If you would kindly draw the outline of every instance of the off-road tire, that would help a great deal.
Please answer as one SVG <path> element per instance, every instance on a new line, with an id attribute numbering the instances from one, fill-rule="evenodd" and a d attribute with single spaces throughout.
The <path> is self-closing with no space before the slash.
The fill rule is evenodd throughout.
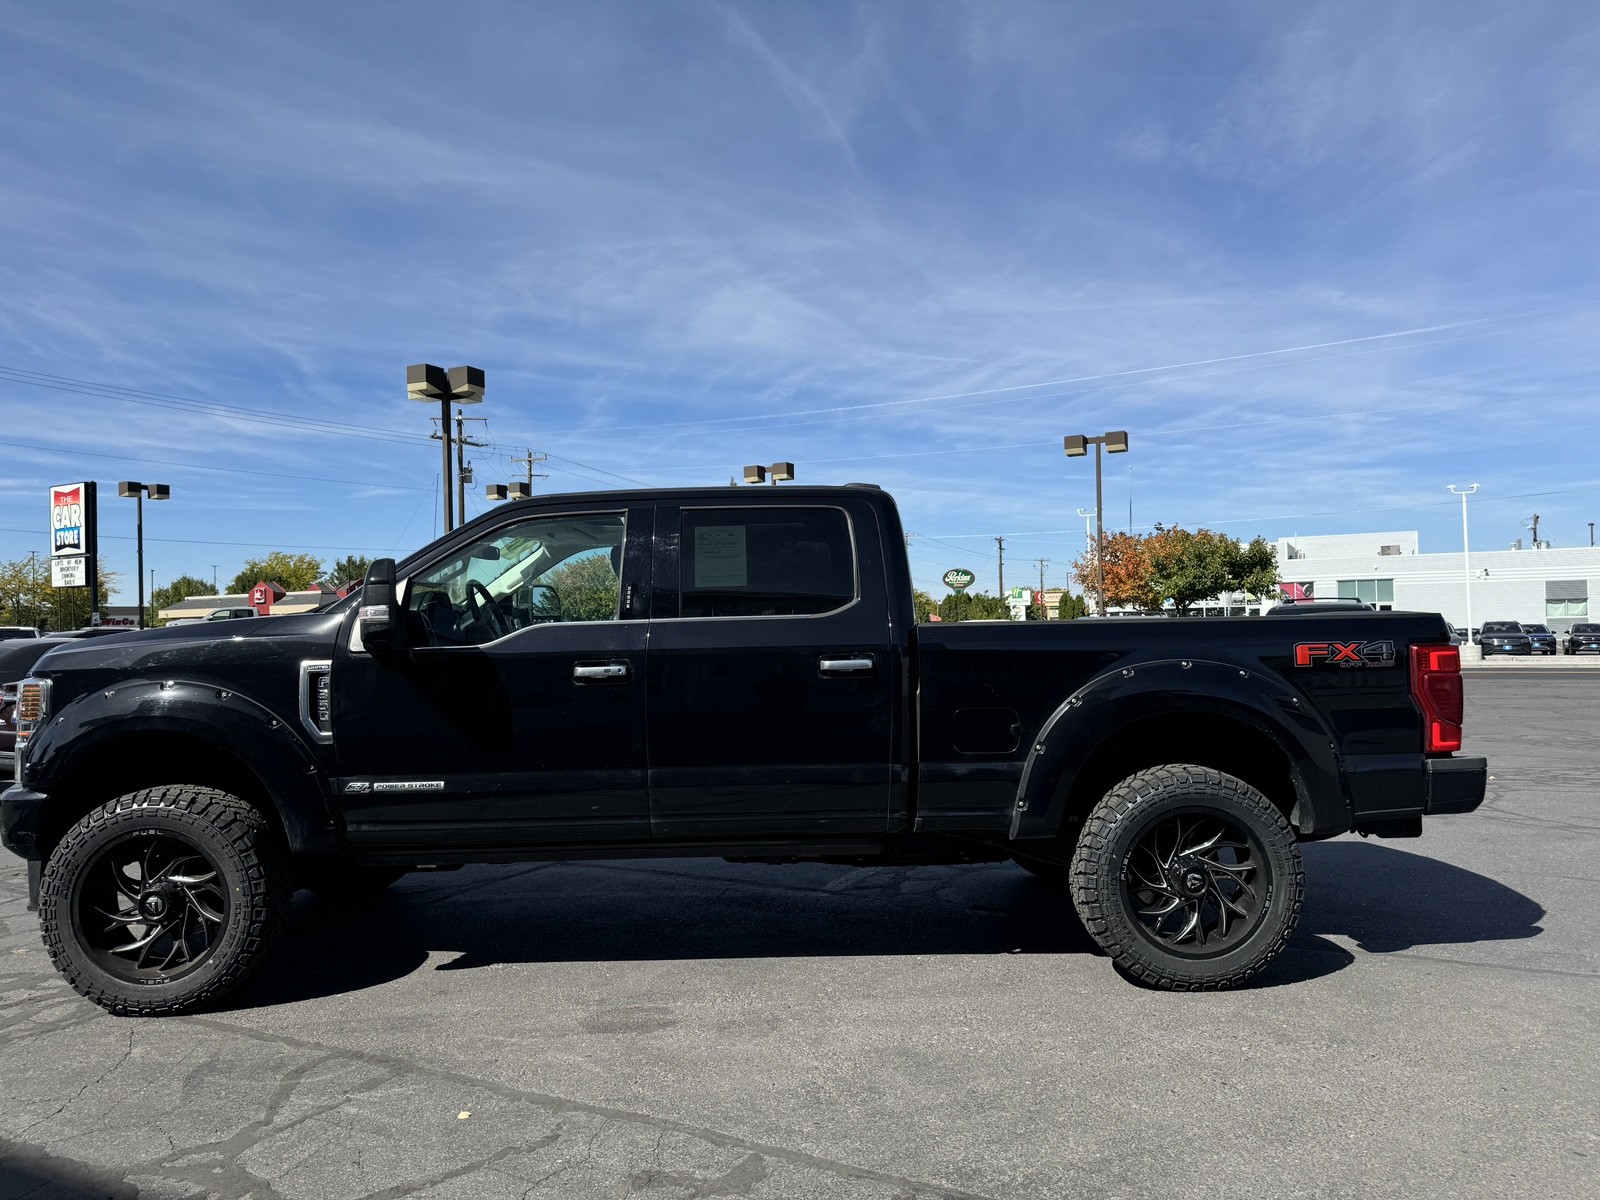
<path id="1" fill-rule="evenodd" d="M 1184 991 L 1232 989 L 1260 971 L 1284 948 L 1298 921 L 1303 901 L 1304 875 L 1295 834 L 1282 813 L 1261 793 L 1238 778 L 1199 765 L 1175 764 L 1143 770 L 1113 787 L 1088 815 L 1073 856 L 1070 883 L 1074 904 L 1088 933 L 1129 977 L 1155 988 Z M 1203 844 L 1214 828 L 1234 831 L 1215 848 L 1195 854 L 1179 854 L 1186 824 L 1193 831 L 1191 847 Z M 1188 912 L 1195 916 L 1198 929 L 1187 942 L 1173 936 Z M 1163 836 L 1177 837 L 1165 869 L 1159 866 Z M 1175 904 L 1169 916 L 1154 916 L 1168 900 Z M 1249 915 L 1232 916 L 1234 903 Z M 1144 885 L 1155 876 L 1159 889 Z"/>
<path id="2" fill-rule="evenodd" d="M 300 879 L 301 885 L 324 899 L 340 901 L 358 901 L 379 895 L 409 872 L 405 867 L 377 867 L 336 861 L 318 862 L 302 868 Z"/>
<path id="3" fill-rule="evenodd" d="M 97 807 L 80 819 L 57 844 L 44 866 L 40 898 L 42 939 L 56 968 L 76 991 L 114 1014 L 132 1016 L 174 1015 L 202 1008 L 233 991 L 261 966 L 286 922 L 293 889 L 289 855 L 278 834 L 257 808 L 227 793 L 200 786 L 172 785 L 133 792 Z M 120 947 L 95 946 L 95 940 L 117 940 L 100 929 L 93 897 L 116 896 L 105 888 L 108 873 L 122 894 L 145 891 L 144 874 L 133 875 L 117 863 L 137 857 L 140 846 L 188 847 L 187 875 L 172 874 L 170 907 L 184 903 L 181 892 L 205 890 L 203 905 L 217 907 L 221 919 L 196 954 L 185 930 L 183 952 L 190 956 L 165 977 L 166 967 L 135 969 Z M 137 921 L 136 905 L 131 897 L 117 919 Z M 123 927 L 137 941 L 145 924 Z M 206 874 L 210 877 L 191 889 L 181 886 Z"/>

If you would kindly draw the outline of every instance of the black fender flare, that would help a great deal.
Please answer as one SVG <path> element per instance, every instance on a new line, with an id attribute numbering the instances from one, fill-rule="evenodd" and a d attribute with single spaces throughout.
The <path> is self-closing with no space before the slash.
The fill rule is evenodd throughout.
<path id="1" fill-rule="evenodd" d="M 1121 664 L 1095 677 L 1067 698 L 1044 723 L 1026 758 L 1016 793 L 1010 830 L 1011 839 L 1055 837 L 1061 830 L 1072 777 L 1105 741 L 1133 722 L 1151 717 L 1202 714 L 1238 721 L 1269 738 L 1286 756 L 1302 813 L 1301 825 L 1319 834 L 1350 829 L 1350 807 L 1342 782 L 1335 740 L 1320 713 L 1277 675 L 1246 665 L 1215 660 L 1174 658 Z"/>
<path id="2" fill-rule="evenodd" d="M 249 697 L 216 685 L 188 681 L 132 679 L 81 696 L 50 717 L 48 725 L 35 734 L 28 751 L 28 787 L 49 796 L 54 785 L 84 768 L 111 743 L 133 736 L 178 736 L 199 742 L 235 760 L 259 781 L 272 804 L 291 850 L 296 853 L 338 853 L 335 812 L 326 792 L 326 773 L 319 757 L 293 722 Z M 182 778 L 181 764 L 172 782 L 198 782 Z"/>

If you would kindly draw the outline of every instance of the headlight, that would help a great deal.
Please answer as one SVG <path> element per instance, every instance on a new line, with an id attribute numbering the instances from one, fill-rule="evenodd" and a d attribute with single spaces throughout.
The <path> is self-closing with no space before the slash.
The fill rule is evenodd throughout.
<path id="1" fill-rule="evenodd" d="M 29 677 L 18 683 L 14 719 L 16 730 L 15 744 L 16 764 L 16 779 L 22 783 L 25 764 L 25 751 L 32 734 L 45 723 L 49 716 L 51 684 L 49 680 Z"/>

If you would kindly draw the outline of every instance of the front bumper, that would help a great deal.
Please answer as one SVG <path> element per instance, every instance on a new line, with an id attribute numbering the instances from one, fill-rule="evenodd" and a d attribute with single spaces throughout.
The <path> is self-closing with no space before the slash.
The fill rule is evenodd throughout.
<path id="1" fill-rule="evenodd" d="M 1472 812 L 1479 807 L 1486 795 L 1487 775 L 1487 760 L 1480 756 L 1454 756 L 1449 758 L 1429 759 L 1424 762 L 1425 782 L 1424 815 L 1436 815 Z"/>
<path id="2" fill-rule="evenodd" d="M 14 784 L 0 794 L 0 845 L 21 857 L 32 860 L 38 858 L 37 839 L 38 816 L 46 796 Z"/>

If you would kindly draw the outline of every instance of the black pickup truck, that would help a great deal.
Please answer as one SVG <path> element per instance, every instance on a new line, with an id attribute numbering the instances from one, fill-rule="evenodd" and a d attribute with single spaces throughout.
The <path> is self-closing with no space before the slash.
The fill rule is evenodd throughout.
<path id="1" fill-rule="evenodd" d="M 1417 837 L 1425 815 L 1472 811 L 1485 795 L 1485 760 L 1459 755 L 1463 702 L 1458 653 L 1439 615 L 1344 611 L 1222 620 L 1147 619 L 916 624 L 901 521 L 891 497 L 872 486 L 610 492 L 546 497 L 498 507 L 401 562 L 376 561 L 359 593 L 326 612 L 156 631 L 56 648 L 19 687 L 18 780 L 0 799 L 0 836 L 29 866 L 30 892 L 52 960 L 75 989 L 116 1013 L 173 1014 L 216 1000 L 262 964 L 298 885 L 338 894 L 385 887 L 406 871 L 523 860 L 679 856 L 875 865 L 1015 861 L 1065 884 L 1088 932 L 1132 978 L 1167 989 L 1237 986 L 1279 953 L 1296 925 L 1304 887 L 1298 842 L 1350 832 Z"/>

